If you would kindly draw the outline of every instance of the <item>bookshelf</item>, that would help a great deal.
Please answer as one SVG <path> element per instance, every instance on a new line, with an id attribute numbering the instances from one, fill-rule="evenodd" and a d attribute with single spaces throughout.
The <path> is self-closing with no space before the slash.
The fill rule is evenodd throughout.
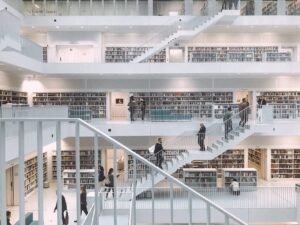
<path id="1" fill-rule="evenodd" d="M 135 58 L 141 55 L 151 48 L 152 47 L 106 47 L 105 50 L 105 62 L 108 63 L 126 63 L 131 61 Z M 166 50 L 164 49 L 157 54 L 142 62 L 159 63 L 165 63 L 166 61 Z"/>
<path id="2" fill-rule="evenodd" d="M 236 179 L 239 184 L 241 189 L 243 189 L 243 187 L 256 187 L 257 185 L 257 173 L 256 169 L 252 168 L 232 168 L 228 169 L 228 168 L 222 170 L 223 183 L 223 187 L 225 188 L 229 188 L 231 183 L 233 179 Z M 248 189 L 249 188 L 245 189 L 248 190 Z"/>
<path id="3" fill-rule="evenodd" d="M 184 152 L 186 152 L 186 150 L 168 150 L 164 149 L 167 151 L 163 153 L 164 157 L 164 162 L 170 161 L 178 155 L 179 155 Z M 150 161 L 154 164 L 156 163 L 156 158 L 155 158 L 153 153 L 150 153 L 148 149 L 144 150 L 132 150 L 136 153 Z M 136 174 L 137 172 L 137 178 L 140 178 L 144 176 L 149 172 L 149 168 L 147 168 L 143 163 L 139 163 L 137 160 Z M 133 168 L 134 170 L 133 163 L 133 157 L 130 155 L 129 154 L 127 158 L 128 172 L 128 179 L 132 179 L 133 177 Z"/>
<path id="4" fill-rule="evenodd" d="M 94 189 L 95 187 L 95 179 L 94 181 L 95 174 L 95 170 L 93 169 L 81 169 L 80 172 L 80 186 L 85 186 L 87 190 L 88 189 Z M 63 171 L 63 179 L 64 187 L 67 189 L 75 189 L 76 187 L 76 170 L 74 169 L 67 169 Z"/>
<path id="5" fill-rule="evenodd" d="M 187 168 L 183 169 L 183 175 L 185 184 L 191 187 L 196 188 L 215 187 L 217 186 L 217 170 L 215 169 L 202 169 L 190 168 Z"/>
<path id="6" fill-rule="evenodd" d="M 277 46 L 232 46 L 230 47 L 223 46 L 219 47 L 188 47 L 188 62 L 194 63 L 205 62 L 264 62 L 262 61 L 269 62 L 281 62 L 292 61 L 292 53 L 289 51 L 284 51 Z"/>
<path id="7" fill-rule="evenodd" d="M 69 117 L 73 117 L 85 119 L 94 118 L 106 118 L 106 92 L 40 92 L 35 94 L 33 98 L 33 104 L 42 106 L 43 105 L 64 105 L 69 106 Z"/>
<path id="8" fill-rule="evenodd" d="M 13 91 L 5 90 L 0 90 L 0 101 L 3 105 L 4 102 L 11 101 L 12 104 L 28 104 L 28 97 L 26 92 Z"/>
<path id="9" fill-rule="evenodd" d="M 34 157 L 29 159 L 25 161 L 25 179 L 24 183 L 25 187 L 25 195 L 29 194 L 31 192 L 37 187 L 38 183 L 38 163 L 37 156 Z M 44 182 L 47 181 L 47 153 L 43 153 L 43 180 Z"/>
<path id="10" fill-rule="evenodd" d="M 300 149 L 271 149 L 271 178 L 300 178 Z"/>
<path id="11" fill-rule="evenodd" d="M 264 97 L 268 104 L 273 105 L 274 107 L 273 111 L 274 115 L 274 119 L 285 119 L 296 118 L 300 117 L 300 92 L 294 91 L 289 91 L 285 92 L 262 92 L 258 93 L 257 99 L 258 101 L 259 97 Z"/>
<path id="12" fill-rule="evenodd" d="M 259 149 L 248 149 L 248 159 L 253 163 L 258 166 L 261 166 L 262 153 L 261 151 L 263 150 Z"/>
<path id="13" fill-rule="evenodd" d="M 293 1 L 288 4 L 287 5 L 287 15 L 300 15 L 300 3 L 296 1 Z"/>
<path id="14" fill-rule="evenodd" d="M 76 161 L 75 150 L 62 150 L 61 153 L 61 162 L 62 172 L 66 170 L 72 170 L 76 169 Z M 80 169 L 94 169 L 94 150 L 80 150 Z M 52 160 L 52 178 L 55 179 L 57 178 L 57 164 L 56 151 L 53 151 Z M 101 152 L 99 149 L 98 156 L 99 168 L 100 170 L 101 160 Z"/>
<path id="15" fill-rule="evenodd" d="M 236 104 L 232 103 L 230 104 L 218 104 L 214 105 L 214 115 L 216 119 L 221 119 L 223 118 L 226 111 L 229 105 L 230 107 L 231 105 L 232 113 L 233 114 L 238 113 L 239 111 L 239 104 Z"/>
<path id="16" fill-rule="evenodd" d="M 169 111 L 174 114 L 183 115 L 191 115 L 191 118 L 213 118 L 213 104 L 224 104 L 224 106 L 232 105 L 233 101 L 233 92 L 133 92 L 129 94 L 134 96 L 136 101 L 137 106 L 141 105 L 140 104 L 140 98 L 144 98 L 146 105 L 145 119 L 146 118 L 150 119 L 150 114 L 154 112 Z M 141 116 L 140 108 L 141 107 L 136 107 L 136 114 Z"/>

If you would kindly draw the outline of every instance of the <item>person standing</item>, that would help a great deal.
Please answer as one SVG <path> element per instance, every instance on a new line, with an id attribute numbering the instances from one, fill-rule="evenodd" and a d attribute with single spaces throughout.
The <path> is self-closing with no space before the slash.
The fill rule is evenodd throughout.
<path id="1" fill-rule="evenodd" d="M 67 216 L 66 217 L 64 213 L 65 211 L 67 215 L 67 205 L 64 195 L 63 194 L 61 195 L 62 201 L 62 219 L 63 225 L 67 224 L 67 222 L 66 218 Z M 56 205 L 54 209 L 54 214 L 57 209 L 57 202 Z M 56 193 L 57 195 L 57 192 Z"/>
<path id="2" fill-rule="evenodd" d="M 245 110 L 245 125 L 248 121 L 250 110 L 249 105 L 250 107 L 250 105 L 247 99 L 245 99 L 245 107 L 244 112 Z"/>
<path id="3" fill-rule="evenodd" d="M 85 186 L 82 186 L 81 188 L 80 199 L 80 203 L 81 211 L 80 215 L 82 214 L 82 210 L 85 214 L 86 215 L 88 214 L 87 205 L 87 195 Z M 78 220 L 73 221 L 76 223 L 77 221 Z"/>
<path id="4" fill-rule="evenodd" d="M 241 103 L 239 105 L 239 115 L 241 119 L 239 123 L 239 127 L 240 126 L 244 127 L 245 123 L 245 118 L 246 114 L 245 113 L 246 104 L 246 100 L 247 99 L 243 98 Z"/>
<path id="5" fill-rule="evenodd" d="M 156 156 L 156 166 L 157 166 L 162 169 L 162 163 L 164 159 L 163 158 L 163 151 L 166 151 L 163 149 L 162 142 L 162 138 L 158 138 L 158 142 L 155 144 L 154 153 Z"/>
<path id="6" fill-rule="evenodd" d="M 132 96 L 131 95 L 130 100 L 128 104 L 128 109 L 130 113 L 130 117 L 131 121 L 134 121 L 135 104 L 134 96 Z"/>
<path id="7" fill-rule="evenodd" d="M 197 134 L 198 138 L 198 143 L 200 147 L 200 151 L 205 151 L 205 147 L 204 140 L 205 140 L 206 128 L 203 123 L 200 123 L 200 129 Z"/>
<path id="8" fill-rule="evenodd" d="M 144 98 L 141 98 L 140 101 L 141 117 L 143 121 L 144 119 L 146 107 L 146 104 Z"/>
<path id="9" fill-rule="evenodd" d="M 231 191 L 233 195 L 239 195 L 240 190 L 239 189 L 239 184 L 236 179 L 233 179 L 230 185 Z"/>
<path id="10" fill-rule="evenodd" d="M 224 115 L 223 119 L 224 125 L 225 136 L 225 140 L 228 140 L 228 134 L 232 129 L 232 115 L 231 108 L 230 105 L 227 109 L 227 110 Z"/>

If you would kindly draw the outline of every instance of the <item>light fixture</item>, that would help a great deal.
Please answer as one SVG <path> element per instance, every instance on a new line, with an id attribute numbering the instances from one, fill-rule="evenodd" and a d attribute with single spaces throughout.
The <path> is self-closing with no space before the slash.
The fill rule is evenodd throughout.
<path id="1" fill-rule="evenodd" d="M 61 27 L 57 26 L 56 25 L 56 29 L 59 29 Z"/>
<path id="2" fill-rule="evenodd" d="M 181 29 L 181 26 L 180 25 L 176 26 L 179 28 L 177 29 Z"/>
<path id="3" fill-rule="evenodd" d="M 35 4 L 34 3 L 35 8 L 39 9 L 41 7 L 39 5 Z"/>

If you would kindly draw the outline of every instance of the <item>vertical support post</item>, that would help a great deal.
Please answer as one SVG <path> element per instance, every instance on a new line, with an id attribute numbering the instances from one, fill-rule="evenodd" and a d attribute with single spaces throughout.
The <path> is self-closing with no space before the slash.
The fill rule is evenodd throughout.
<path id="1" fill-rule="evenodd" d="M 285 15 L 286 11 L 286 0 L 277 0 L 277 15 Z"/>
<path id="2" fill-rule="evenodd" d="M 117 153 L 116 146 L 114 146 L 113 153 L 113 169 L 114 171 L 113 175 L 114 183 L 113 189 L 114 189 L 113 191 L 114 195 L 113 200 L 114 198 L 114 225 L 117 225 L 117 202 L 116 200 L 118 195 L 117 190 L 117 179 L 116 175 L 117 171 L 116 162 L 117 158 L 116 155 Z"/>
<path id="3" fill-rule="evenodd" d="M 192 225 L 192 196 L 191 192 L 188 192 L 188 207 L 189 211 L 188 209 L 189 215 L 189 225 Z"/>
<path id="4" fill-rule="evenodd" d="M 228 215 L 225 215 L 225 225 L 229 225 L 229 219 Z"/>
<path id="5" fill-rule="evenodd" d="M 154 172 L 152 168 L 151 173 L 151 186 L 152 202 L 152 225 L 155 225 L 155 206 L 154 202 L 155 204 L 154 200 L 155 196 L 154 195 L 154 184 L 155 186 L 154 181 Z"/>
<path id="6" fill-rule="evenodd" d="M 216 7 L 217 3 L 216 0 L 210 0 L 206 1 L 208 2 L 208 16 L 213 16 L 217 11 Z"/>
<path id="7" fill-rule="evenodd" d="M 209 203 L 207 203 L 206 208 L 207 208 L 206 213 L 207 211 L 207 225 L 211 225 L 211 209 Z"/>
<path id="8" fill-rule="evenodd" d="M 77 208 L 76 206 L 77 218 L 77 224 L 80 225 L 81 225 L 81 218 L 80 211 L 81 213 L 80 204 L 80 132 L 79 123 L 80 122 L 76 121 L 75 128 L 75 151 L 76 169 L 76 200 Z"/>
<path id="9" fill-rule="evenodd" d="M 6 153 L 6 136 L 5 125 L 6 125 L 4 121 L 1 121 L 0 124 L 0 187 L 1 193 L 0 200 L 1 198 L 0 205 L 0 215 L 1 223 L 2 225 L 2 220 L 4 225 L 7 225 L 6 212 L 6 200 L 5 202 L 6 196 L 6 176 L 5 171 L 6 165 L 5 167 L 6 161 Z M 22 172 L 24 177 L 24 169 Z M 21 181 L 24 182 L 24 181 L 25 180 Z"/>
<path id="10" fill-rule="evenodd" d="M 173 193 L 174 195 L 173 191 L 174 191 L 173 187 L 173 183 L 172 181 L 168 181 L 170 182 L 170 216 L 171 214 L 170 219 L 170 224 L 173 225 L 174 223 L 174 204 Z"/>
<path id="11" fill-rule="evenodd" d="M 98 162 L 99 154 L 98 140 L 98 136 L 95 132 L 94 137 L 94 159 L 95 177 L 95 181 L 94 179 L 95 185 L 95 200 L 94 198 L 95 204 L 94 202 L 95 208 L 95 213 L 96 217 L 95 224 L 93 224 L 91 225 L 99 224 L 99 189 L 99 185 L 98 181 L 99 173 L 98 174 L 99 168 L 99 160 Z"/>
<path id="12" fill-rule="evenodd" d="M 61 164 L 61 122 L 59 121 L 57 121 L 56 128 L 56 145 L 57 171 L 57 224 L 61 224 L 62 218 L 62 192 L 62 178 L 61 169 L 62 171 Z"/>
<path id="13" fill-rule="evenodd" d="M 148 0 L 148 16 L 153 16 L 153 0 Z"/>
<path id="14" fill-rule="evenodd" d="M 55 0 L 55 15 L 58 15 L 58 0 Z"/>
<path id="15" fill-rule="evenodd" d="M 136 225 L 136 182 L 137 176 L 136 165 L 137 167 L 136 159 L 137 158 L 133 157 L 133 200 L 132 198 L 133 204 L 133 225 Z"/>
<path id="16" fill-rule="evenodd" d="M 262 8 L 263 4 L 263 0 L 253 0 L 255 1 L 254 4 L 254 15 L 262 15 L 262 10 L 263 6 Z"/>
<path id="17" fill-rule="evenodd" d="M 193 13 L 193 0 L 185 0 L 184 3 L 185 4 L 184 7 L 184 11 L 185 11 L 184 15 L 192 15 Z"/>
<path id="18" fill-rule="evenodd" d="M 43 225 L 44 223 L 44 211 L 43 184 L 44 180 L 43 179 L 44 174 L 43 159 L 43 136 L 42 121 L 38 121 L 37 124 L 37 145 L 38 165 L 38 210 L 39 208 L 38 217 L 38 223 L 39 225 Z"/>
<path id="19" fill-rule="evenodd" d="M 21 225 L 25 225 L 25 189 L 23 184 L 25 179 L 24 176 L 24 169 L 25 165 L 24 161 L 24 147 L 25 141 L 24 134 L 25 130 L 24 125 L 24 121 L 20 121 L 19 124 L 19 135 L 18 139 L 19 155 L 19 166 L 18 170 L 19 176 L 19 203 L 20 205 L 19 210 L 20 220 L 19 218 L 20 224 Z"/>

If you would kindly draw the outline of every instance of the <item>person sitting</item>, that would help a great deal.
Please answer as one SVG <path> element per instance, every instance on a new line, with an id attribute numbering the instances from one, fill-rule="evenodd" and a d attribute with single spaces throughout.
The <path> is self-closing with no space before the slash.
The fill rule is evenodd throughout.
<path id="1" fill-rule="evenodd" d="M 239 184 L 236 179 L 233 179 L 230 185 L 231 191 L 233 195 L 239 195 L 240 191 L 239 186 Z"/>

